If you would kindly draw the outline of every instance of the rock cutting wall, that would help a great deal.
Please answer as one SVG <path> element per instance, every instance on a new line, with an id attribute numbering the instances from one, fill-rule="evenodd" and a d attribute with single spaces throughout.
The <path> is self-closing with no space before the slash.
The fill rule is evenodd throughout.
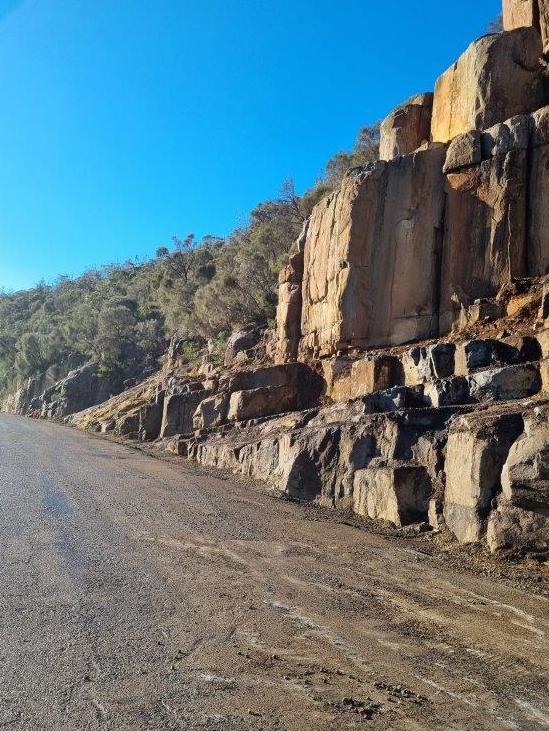
<path id="1" fill-rule="evenodd" d="M 305 358 L 327 355 L 344 348 L 379 345 L 429 337 L 437 333 L 438 295 L 437 284 L 438 264 L 441 253 L 444 189 L 442 170 L 445 154 L 445 146 L 436 147 L 381 163 L 347 176 L 340 190 L 320 203 L 313 212 L 304 245 L 304 267 L 302 294 L 300 357 Z M 291 347 L 284 335 L 285 331 L 297 331 L 296 321 L 291 324 L 279 324 L 281 358 L 286 356 Z"/>
<path id="2" fill-rule="evenodd" d="M 459 134 L 475 129 L 482 130 L 513 116 L 532 112 L 544 105 L 547 99 L 543 72 L 540 60 L 543 50 L 540 36 L 536 28 L 519 28 L 512 31 L 486 36 L 474 42 L 453 66 L 448 69 L 436 82 L 433 105 L 431 136 L 433 141 L 447 142 Z"/>
<path id="3" fill-rule="evenodd" d="M 351 349 L 394 345 L 448 334 L 462 319 L 464 310 L 476 301 L 496 297 L 501 288 L 518 278 L 542 276 L 549 272 L 549 226 L 546 212 L 549 208 L 549 107 L 545 106 L 532 114 L 515 116 L 486 130 L 472 130 L 456 136 L 448 146 L 433 143 L 427 148 L 349 173 L 339 190 L 317 205 L 282 277 L 278 318 L 278 360 L 283 363 L 296 358 L 304 361 Z"/>
<path id="4" fill-rule="evenodd" d="M 546 52 L 549 45 L 549 4 L 548 0 L 503 0 L 503 24 L 505 30 L 511 30 L 522 27 L 533 27 L 540 31 L 542 38 L 544 49 Z"/>

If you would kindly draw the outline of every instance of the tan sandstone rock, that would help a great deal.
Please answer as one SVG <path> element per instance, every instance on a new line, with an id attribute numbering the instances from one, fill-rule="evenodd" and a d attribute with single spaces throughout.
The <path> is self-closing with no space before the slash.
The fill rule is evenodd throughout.
<path id="1" fill-rule="evenodd" d="M 472 130 L 482 130 L 516 115 L 531 113 L 545 104 L 544 86 L 540 60 L 543 50 L 540 36 L 536 28 L 518 28 L 501 34 L 485 36 L 471 44 L 458 61 L 443 74 L 436 83 L 433 106 L 432 141 L 447 142 L 462 133 Z"/>
<path id="2" fill-rule="evenodd" d="M 433 93 L 426 93 L 417 95 L 395 109 L 382 122 L 380 130 L 380 160 L 391 160 L 398 156 L 408 154 L 415 151 L 425 143 L 430 141 L 433 98 Z"/>
<path id="3" fill-rule="evenodd" d="M 276 386 L 274 387 L 265 387 L 248 390 L 233 392 L 230 397 L 229 408 L 227 417 L 228 421 L 243 421 L 285 412 L 295 410 L 297 405 L 297 394 L 295 388 L 291 386 Z"/>
<path id="4" fill-rule="evenodd" d="M 427 520 L 431 487 L 431 482 L 425 468 L 416 466 L 398 466 L 394 467 L 371 467 L 356 471 L 354 480 L 353 509 L 356 514 L 378 520 L 388 521 L 398 526 Z"/>
<path id="5" fill-rule="evenodd" d="M 505 30 L 511 30 L 522 27 L 533 27 L 541 31 L 544 48 L 546 51 L 549 44 L 549 4 L 548 0 L 503 0 L 503 24 Z"/>
<path id="6" fill-rule="evenodd" d="M 415 347 L 404 353 L 402 359 L 405 383 L 408 387 L 426 383 L 435 379 L 444 379 L 453 376 L 455 371 L 455 345 L 451 343 L 438 343 L 427 347 Z"/>
<path id="7" fill-rule="evenodd" d="M 216 395 L 207 397 L 198 404 L 192 418 L 194 429 L 206 429 L 219 426 L 226 422 L 229 405 L 229 394 L 223 392 Z"/>
<path id="8" fill-rule="evenodd" d="M 501 477 L 502 491 L 497 510 L 490 517 L 487 536 L 488 544 L 491 550 L 536 551 L 546 552 L 549 548 L 549 408 L 543 407 L 534 410 L 525 419 L 524 432 L 511 448 L 506 462 L 503 468 Z"/>
<path id="9" fill-rule="evenodd" d="M 166 396 L 164 403 L 162 421 L 160 432 L 161 438 L 166 438 L 178 434 L 184 434 L 193 431 L 193 417 L 198 406 L 203 400 L 210 396 L 211 391 L 203 387 L 203 382 L 189 383 Z"/>
<path id="10" fill-rule="evenodd" d="M 538 0 L 503 0 L 503 29 L 507 31 L 522 27 L 539 27 Z"/>
<path id="11" fill-rule="evenodd" d="M 384 390 L 404 384 L 404 374 L 402 365 L 398 357 L 387 355 L 377 355 L 354 361 L 350 361 L 342 359 L 332 359 L 322 364 L 326 382 L 326 395 L 336 401 L 347 400 Z"/>
<path id="12" fill-rule="evenodd" d="M 279 278 L 279 292 L 276 318 L 277 328 L 277 342 L 276 363 L 286 363 L 296 360 L 301 334 L 302 285 L 304 260 L 304 249 L 308 227 L 308 221 L 304 226 L 300 235 L 291 250 L 288 264 L 281 272 Z"/>
<path id="13" fill-rule="evenodd" d="M 463 167 L 468 167 L 480 163 L 482 159 L 481 136 L 481 132 L 477 130 L 472 130 L 459 135 L 453 139 L 448 148 L 444 169 L 445 173 L 456 171 Z"/>
<path id="14" fill-rule="evenodd" d="M 440 254 L 442 218 L 444 199 L 442 171 L 446 148 L 439 146 L 352 172 L 346 177 L 340 190 L 320 202 L 313 210 L 305 244 L 300 354 L 304 358 L 331 354 L 348 348 L 401 343 L 437 334 L 438 261 Z"/>
<path id="15" fill-rule="evenodd" d="M 488 157 L 477 164 L 471 164 L 446 175 L 446 189 L 447 197 L 441 275 L 440 318 L 440 333 L 445 334 L 461 322 L 464 310 L 476 300 L 494 297 L 501 287 L 513 278 L 526 275 L 527 259 L 526 225 L 528 178 L 528 134 L 529 122 L 527 117 L 518 117 L 486 134 L 485 153 Z"/>
<path id="16" fill-rule="evenodd" d="M 500 416 L 486 416 L 473 414 L 461 417 L 453 423 L 448 436 L 445 467 L 446 477 L 446 488 L 444 504 L 444 514 L 447 525 L 461 543 L 472 543 L 480 540 L 486 529 L 486 523 L 492 502 L 499 490 L 502 469 L 511 445 L 522 430 L 522 421 L 519 414 Z"/>
<path id="17" fill-rule="evenodd" d="M 549 272 L 549 217 L 547 213 L 549 206 L 549 107 L 544 107 L 531 116 L 531 137 L 529 183 L 529 216 L 528 239 L 528 275 L 533 276 L 542 276 Z"/>

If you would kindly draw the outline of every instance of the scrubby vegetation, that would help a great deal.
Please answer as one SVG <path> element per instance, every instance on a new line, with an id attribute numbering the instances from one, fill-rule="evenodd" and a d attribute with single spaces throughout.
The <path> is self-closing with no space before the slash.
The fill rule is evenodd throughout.
<path id="1" fill-rule="evenodd" d="M 498 33 L 503 31 L 503 15 L 501 14 L 494 19 L 494 20 L 489 23 L 487 30 L 490 33 Z"/>
<path id="2" fill-rule="evenodd" d="M 338 153 L 328 162 L 324 176 L 304 195 L 298 197 L 290 180 L 285 184 L 278 198 L 260 204 L 251 212 L 248 224 L 223 239 L 210 235 L 197 242 L 191 233 L 183 239 L 174 235 L 170 247 L 159 247 L 154 259 L 141 263 L 130 262 L 89 271 L 75 279 L 61 277 L 53 284 L 41 283 L 31 290 L 0 294 L 0 394 L 10 392 L 23 379 L 61 362 L 70 354 L 77 353 L 100 362 L 105 371 L 117 370 L 122 375 L 157 366 L 171 335 L 177 333 L 187 340 L 191 353 L 209 338 L 220 340 L 237 324 L 269 322 L 274 316 L 277 297 L 277 276 L 292 243 L 315 203 L 338 187 L 345 173 L 351 168 L 373 162 L 378 156 L 379 127 L 375 126 L 362 129 L 352 151 Z"/>

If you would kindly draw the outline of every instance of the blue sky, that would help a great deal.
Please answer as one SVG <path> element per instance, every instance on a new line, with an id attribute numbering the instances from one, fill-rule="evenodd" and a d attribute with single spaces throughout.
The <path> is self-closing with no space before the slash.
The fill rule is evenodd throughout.
<path id="1" fill-rule="evenodd" d="M 285 179 L 292 176 L 299 191 L 312 184 L 333 152 L 351 147 L 358 128 L 382 117 L 407 97 L 433 88 L 435 80 L 499 12 L 500 0 L 462 0 L 458 3 L 442 3 L 438 0 L 398 0 L 392 3 L 365 0 L 19 0 L 0 0 L 0 282 L 0 289 L 24 288 L 59 274 L 76 275 L 91 266 L 152 255 L 159 245 L 169 244 L 172 234 L 224 234 L 246 221 L 246 214 L 257 202 L 276 195 Z"/>

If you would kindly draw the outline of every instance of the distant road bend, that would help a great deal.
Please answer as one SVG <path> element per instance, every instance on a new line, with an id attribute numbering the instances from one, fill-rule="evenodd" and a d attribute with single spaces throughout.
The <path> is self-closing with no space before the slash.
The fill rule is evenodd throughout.
<path id="1" fill-rule="evenodd" d="M 329 512 L 278 501 L 262 492 L 53 424 L 0 415 L 0 532 L 1 560 L 0 729 L 44 731 L 100 730 L 346 731 L 353 729 L 416 731 L 540 730 L 549 728 L 548 602 L 541 597 L 463 572 L 455 572 L 445 560 L 424 555 L 400 543 L 337 522 Z"/>

